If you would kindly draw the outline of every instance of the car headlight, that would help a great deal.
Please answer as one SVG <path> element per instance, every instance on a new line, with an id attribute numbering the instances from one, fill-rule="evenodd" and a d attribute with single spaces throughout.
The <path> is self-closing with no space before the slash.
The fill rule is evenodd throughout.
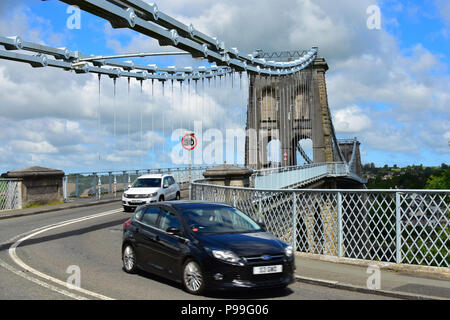
<path id="1" fill-rule="evenodd" d="M 226 250 L 211 250 L 212 254 L 216 259 L 221 260 L 227 262 L 233 263 L 237 263 L 241 260 L 240 259 L 234 252 Z"/>
<path id="2" fill-rule="evenodd" d="M 285 249 L 285 255 L 288 257 L 292 257 L 294 253 L 293 247 L 291 246 L 287 246 Z"/>
<path id="3" fill-rule="evenodd" d="M 155 197 L 153 196 L 157 196 L 157 193 L 152 193 L 150 194 L 143 194 L 138 197 L 144 199 Z"/>

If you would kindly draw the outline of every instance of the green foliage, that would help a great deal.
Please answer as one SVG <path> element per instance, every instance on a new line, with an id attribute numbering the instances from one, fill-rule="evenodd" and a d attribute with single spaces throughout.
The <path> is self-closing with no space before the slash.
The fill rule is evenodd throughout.
<path id="1" fill-rule="evenodd" d="M 391 168 L 386 165 L 381 168 L 376 168 L 371 164 L 367 164 L 363 166 L 363 171 L 365 175 L 370 177 L 367 187 L 370 189 L 432 189 L 450 189 L 450 167 L 444 163 L 439 167 L 425 167 L 421 165 L 417 166 L 408 166 L 403 168 L 399 168 L 395 166 Z"/>
<path id="2" fill-rule="evenodd" d="M 439 175 L 433 175 L 428 178 L 425 188 L 428 189 L 438 190 L 443 189 L 450 190 L 450 169 L 446 169 Z"/>
<path id="3" fill-rule="evenodd" d="M 25 206 L 24 209 L 30 208 L 34 208 L 46 206 L 50 206 L 62 204 L 65 202 L 51 202 L 53 203 L 43 204 L 36 204 Z"/>

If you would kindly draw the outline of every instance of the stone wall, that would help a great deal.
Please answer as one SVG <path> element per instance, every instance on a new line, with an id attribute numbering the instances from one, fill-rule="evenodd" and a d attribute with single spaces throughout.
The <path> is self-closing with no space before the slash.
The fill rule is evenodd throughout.
<path id="1" fill-rule="evenodd" d="M 14 171 L 10 171 L 2 175 L 3 178 L 7 178 L 22 179 L 22 185 L 21 191 L 22 197 L 22 206 L 25 207 L 32 205 L 43 205 L 58 202 L 63 202 L 63 183 L 64 171 L 40 167 L 32 167 Z"/>

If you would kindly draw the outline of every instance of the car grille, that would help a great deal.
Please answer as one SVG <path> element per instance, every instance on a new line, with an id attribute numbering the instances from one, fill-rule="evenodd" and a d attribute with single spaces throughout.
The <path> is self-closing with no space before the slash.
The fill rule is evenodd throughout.
<path id="1" fill-rule="evenodd" d="M 254 266 L 265 265 L 279 264 L 283 264 L 284 256 L 282 255 L 263 255 L 261 256 L 243 257 L 244 260 L 247 261 L 248 265 Z"/>
<path id="2" fill-rule="evenodd" d="M 133 203 L 129 202 L 130 207 L 131 206 L 139 206 L 147 203 L 145 202 L 141 202 L 143 201 L 139 202 L 131 202 Z"/>
<path id="3" fill-rule="evenodd" d="M 146 198 L 147 195 L 130 194 L 129 194 L 125 197 L 132 199 Z"/>

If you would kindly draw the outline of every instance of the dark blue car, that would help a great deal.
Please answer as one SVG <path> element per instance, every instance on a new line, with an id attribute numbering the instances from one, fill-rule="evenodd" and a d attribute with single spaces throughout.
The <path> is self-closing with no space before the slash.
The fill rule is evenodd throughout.
<path id="1" fill-rule="evenodd" d="M 265 230 L 264 225 L 256 222 L 236 208 L 223 204 L 186 201 L 165 202 L 142 206 L 137 208 L 132 218 L 124 224 L 122 252 L 123 270 L 133 274 L 138 268 L 181 283 L 186 291 L 192 294 L 201 294 L 206 289 L 249 288 L 262 288 L 285 287 L 294 281 L 295 261 L 292 247 L 276 238 Z"/>

